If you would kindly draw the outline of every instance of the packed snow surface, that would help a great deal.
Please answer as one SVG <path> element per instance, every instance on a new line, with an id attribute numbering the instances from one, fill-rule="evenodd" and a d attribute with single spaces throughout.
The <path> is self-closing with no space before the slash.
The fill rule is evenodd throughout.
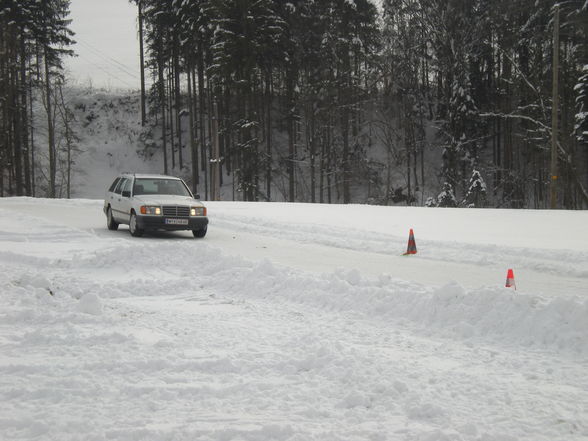
<path id="1" fill-rule="evenodd" d="M 479 441 L 585 441 L 588 433 L 588 212 L 509 210 L 444 209 L 294 204 L 208 202 L 210 226 L 205 239 L 194 239 L 189 232 L 161 233 L 133 239 L 124 225 L 117 231 L 107 231 L 100 200 L 58 200 L 3 198 L 0 207 L 0 440 L 159 440 L 327 441 L 334 440 Z M 404 257 L 410 227 L 414 229 L 418 254 Z M 507 269 L 513 268 L 518 290 L 504 287 Z"/>

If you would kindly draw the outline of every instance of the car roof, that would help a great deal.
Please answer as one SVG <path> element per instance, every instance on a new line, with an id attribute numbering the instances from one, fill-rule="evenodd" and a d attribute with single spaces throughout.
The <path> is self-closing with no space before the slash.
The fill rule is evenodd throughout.
<path id="1" fill-rule="evenodd" d="M 173 176 L 157 174 L 144 174 L 134 173 L 136 174 L 130 173 L 125 173 L 121 175 L 124 177 L 133 177 L 137 178 L 154 179 L 167 179 L 180 180 L 180 178 Z"/>

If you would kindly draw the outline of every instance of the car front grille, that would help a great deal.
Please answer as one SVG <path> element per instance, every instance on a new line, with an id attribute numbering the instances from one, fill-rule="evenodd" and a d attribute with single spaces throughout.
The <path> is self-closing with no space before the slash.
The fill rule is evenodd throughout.
<path id="1" fill-rule="evenodd" d="M 164 217 L 165 216 L 182 217 L 189 217 L 190 209 L 190 207 L 186 206 L 163 206 L 162 208 Z"/>

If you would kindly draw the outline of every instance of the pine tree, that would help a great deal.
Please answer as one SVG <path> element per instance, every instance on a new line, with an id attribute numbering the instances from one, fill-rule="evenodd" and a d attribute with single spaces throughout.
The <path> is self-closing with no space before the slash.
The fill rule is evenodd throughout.
<path id="1" fill-rule="evenodd" d="M 487 189 L 486 191 L 486 184 L 479 171 L 474 169 L 469 181 L 468 188 L 466 195 L 462 204 L 465 206 L 472 208 L 479 208 L 485 206 Z"/>
<path id="2" fill-rule="evenodd" d="M 443 189 L 441 193 L 437 197 L 437 207 L 457 207 L 457 201 L 454 194 L 453 189 L 451 184 L 446 181 L 443 185 Z"/>

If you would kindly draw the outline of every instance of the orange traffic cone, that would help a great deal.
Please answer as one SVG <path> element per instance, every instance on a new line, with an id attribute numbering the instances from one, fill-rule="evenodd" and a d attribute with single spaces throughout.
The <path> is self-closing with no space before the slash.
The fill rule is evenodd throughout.
<path id="1" fill-rule="evenodd" d="M 506 287 L 514 287 L 515 291 L 516 290 L 516 286 L 514 277 L 514 273 L 512 269 L 508 269 L 506 281 Z"/>
<path id="2" fill-rule="evenodd" d="M 403 255 L 416 254 L 417 250 L 414 236 L 413 229 L 410 229 L 407 250 Z"/>

